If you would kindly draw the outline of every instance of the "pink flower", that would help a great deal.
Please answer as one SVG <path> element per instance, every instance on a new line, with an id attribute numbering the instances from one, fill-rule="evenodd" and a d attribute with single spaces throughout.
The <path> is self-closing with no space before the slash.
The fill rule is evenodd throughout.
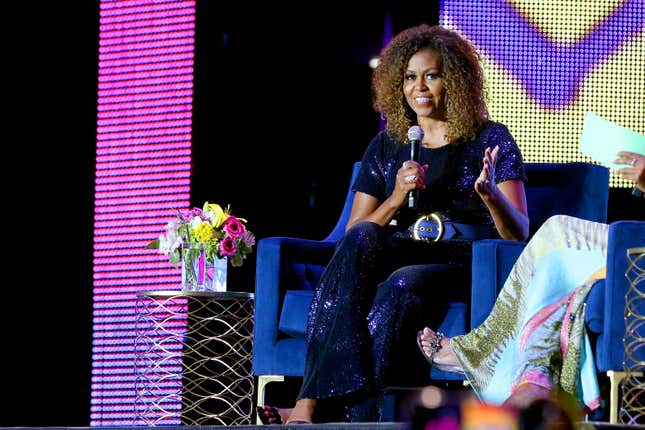
<path id="1" fill-rule="evenodd" d="M 183 211 L 182 214 L 181 218 L 186 222 L 208 221 L 208 219 L 200 208 L 195 207 L 191 209 L 186 211 Z"/>
<path id="2" fill-rule="evenodd" d="M 237 245 L 235 241 L 232 237 L 227 236 L 220 242 L 219 247 L 219 253 L 224 256 L 235 255 L 237 252 Z"/>
<path id="3" fill-rule="evenodd" d="M 222 227 L 225 232 L 232 238 L 236 238 L 241 236 L 245 230 L 244 226 L 240 220 L 233 216 L 229 216 L 223 224 Z"/>

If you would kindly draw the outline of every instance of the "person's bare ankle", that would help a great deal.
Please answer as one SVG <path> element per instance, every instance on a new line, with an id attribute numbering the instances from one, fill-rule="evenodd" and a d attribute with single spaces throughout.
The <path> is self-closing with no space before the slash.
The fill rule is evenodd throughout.
<path id="1" fill-rule="evenodd" d="M 287 420 L 286 419 L 286 424 L 298 424 L 313 423 L 313 417 L 317 401 L 314 399 L 304 398 L 296 401 L 296 403 Z"/>
<path id="2" fill-rule="evenodd" d="M 445 365 L 460 365 L 454 353 L 450 347 L 450 338 L 444 337 L 441 341 L 441 346 L 435 354 L 433 361 L 438 364 Z"/>

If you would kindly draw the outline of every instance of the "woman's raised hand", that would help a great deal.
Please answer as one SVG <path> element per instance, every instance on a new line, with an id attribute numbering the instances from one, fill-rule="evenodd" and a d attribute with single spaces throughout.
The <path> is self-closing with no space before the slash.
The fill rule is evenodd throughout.
<path id="1" fill-rule="evenodd" d="M 480 196 L 484 197 L 489 195 L 497 188 L 495 180 L 495 169 L 497 157 L 499 150 L 499 146 L 494 146 L 496 147 L 492 150 L 486 147 L 483 159 L 483 166 L 479 176 L 475 182 L 475 190 Z"/>

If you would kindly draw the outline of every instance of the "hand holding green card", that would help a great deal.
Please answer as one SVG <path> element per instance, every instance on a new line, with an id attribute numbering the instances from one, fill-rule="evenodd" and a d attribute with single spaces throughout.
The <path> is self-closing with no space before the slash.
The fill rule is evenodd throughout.
<path id="1" fill-rule="evenodd" d="M 618 151 L 627 151 L 643 155 L 645 155 L 645 135 L 640 134 L 619 125 L 612 123 L 597 115 L 591 112 L 587 112 L 584 123 L 579 145 L 580 151 L 594 160 L 616 171 L 626 166 L 613 163 L 617 158 Z"/>

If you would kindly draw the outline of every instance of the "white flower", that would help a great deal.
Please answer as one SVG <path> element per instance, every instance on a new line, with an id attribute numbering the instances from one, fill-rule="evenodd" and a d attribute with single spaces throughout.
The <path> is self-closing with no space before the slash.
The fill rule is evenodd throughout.
<path id="1" fill-rule="evenodd" d="M 178 234 L 177 230 L 168 230 L 168 232 L 159 236 L 159 253 L 165 254 L 169 254 L 183 245 L 183 241 L 181 235 Z"/>
<path id="2" fill-rule="evenodd" d="M 192 218 L 191 219 L 189 223 L 190 225 L 190 231 L 195 231 L 198 226 L 203 222 L 201 218 L 196 216 Z"/>

